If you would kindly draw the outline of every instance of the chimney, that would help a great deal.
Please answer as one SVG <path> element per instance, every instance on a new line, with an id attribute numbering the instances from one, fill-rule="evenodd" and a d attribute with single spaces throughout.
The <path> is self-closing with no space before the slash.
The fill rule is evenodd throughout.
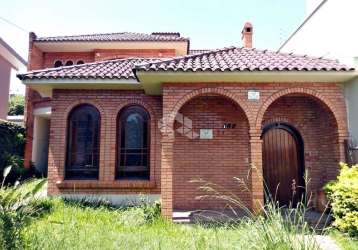
<path id="1" fill-rule="evenodd" d="M 243 28 L 242 33 L 242 38 L 243 46 L 246 48 L 252 48 L 252 42 L 253 28 L 251 23 L 250 22 L 246 22 Z"/>

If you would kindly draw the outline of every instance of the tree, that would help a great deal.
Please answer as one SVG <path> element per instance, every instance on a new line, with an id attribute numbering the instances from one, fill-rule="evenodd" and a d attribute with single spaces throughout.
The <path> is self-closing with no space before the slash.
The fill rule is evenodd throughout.
<path id="1" fill-rule="evenodd" d="M 20 95 L 12 95 L 11 97 L 10 95 L 9 106 L 9 110 L 8 115 L 23 115 L 24 113 L 24 96 Z"/>

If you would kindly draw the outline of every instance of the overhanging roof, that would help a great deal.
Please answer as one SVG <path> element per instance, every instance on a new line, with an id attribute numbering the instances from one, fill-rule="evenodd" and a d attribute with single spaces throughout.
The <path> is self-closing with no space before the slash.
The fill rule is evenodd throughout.
<path id="1" fill-rule="evenodd" d="M 1 38 L 0 39 L 0 56 L 2 57 L 11 64 L 11 66 L 17 70 L 27 65 L 27 62 L 9 45 Z"/>
<path id="2" fill-rule="evenodd" d="M 143 89 L 147 94 L 160 95 L 162 83 L 201 82 L 213 83 L 218 82 L 238 83 L 243 82 L 327 82 L 335 83 L 346 81 L 356 76 L 355 70 L 334 60 L 281 53 L 271 51 L 231 47 L 218 50 L 208 51 L 198 54 L 166 59 L 156 59 L 132 58 L 103 61 L 92 63 L 33 71 L 17 75 L 23 82 L 40 92 L 50 94 L 54 88 L 70 88 L 99 89 L 103 88 L 126 89 Z"/>

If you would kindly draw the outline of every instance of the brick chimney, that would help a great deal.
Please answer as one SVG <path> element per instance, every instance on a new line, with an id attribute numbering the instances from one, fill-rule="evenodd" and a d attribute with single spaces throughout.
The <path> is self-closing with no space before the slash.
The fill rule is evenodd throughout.
<path id="1" fill-rule="evenodd" d="M 243 46 L 246 48 L 252 48 L 252 43 L 253 27 L 251 23 L 250 22 L 246 22 L 243 28 L 242 33 L 242 38 Z"/>

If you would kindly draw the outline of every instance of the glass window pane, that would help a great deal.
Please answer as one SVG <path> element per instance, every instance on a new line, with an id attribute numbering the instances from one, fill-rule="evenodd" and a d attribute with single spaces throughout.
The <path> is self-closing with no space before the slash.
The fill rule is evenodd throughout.
<path id="1" fill-rule="evenodd" d="M 148 141 L 147 137 L 149 116 L 145 110 L 138 106 L 132 106 L 125 109 L 119 116 L 118 123 L 120 124 L 118 134 L 120 138 L 120 142 L 118 146 L 118 177 L 123 178 L 132 178 L 149 179 L 148 150 Z"/>
<path id="2" fill-rule="evenodd" d="M 99 154 L 99 128 L 100 118 L 98 110 L 90 105 L 81 105 L 72 111 L 69 117 L 68 144 L 67 153 L 66 178 L 73 178 L 88 179 L 98 178 Z"/>
<path id="3" fill-rule="evenodd" d="M 125 164 L 127 167 L 132 166 L 144 166 L 141 163 L 141 155 L 137 154 L 128 154 L 126 158 L 126 164 Z"/>
<path id="4" fill-rule="evenodd" d="M 143 135 L 144 137 L 143 131 L 144 133 L 143 127 L 144 125 L 142 117 L 137 113 L 131 113 L 127 118 L 125 124 L 125 148 L 128 149 L 142 148 L 143 146 Z"/>

